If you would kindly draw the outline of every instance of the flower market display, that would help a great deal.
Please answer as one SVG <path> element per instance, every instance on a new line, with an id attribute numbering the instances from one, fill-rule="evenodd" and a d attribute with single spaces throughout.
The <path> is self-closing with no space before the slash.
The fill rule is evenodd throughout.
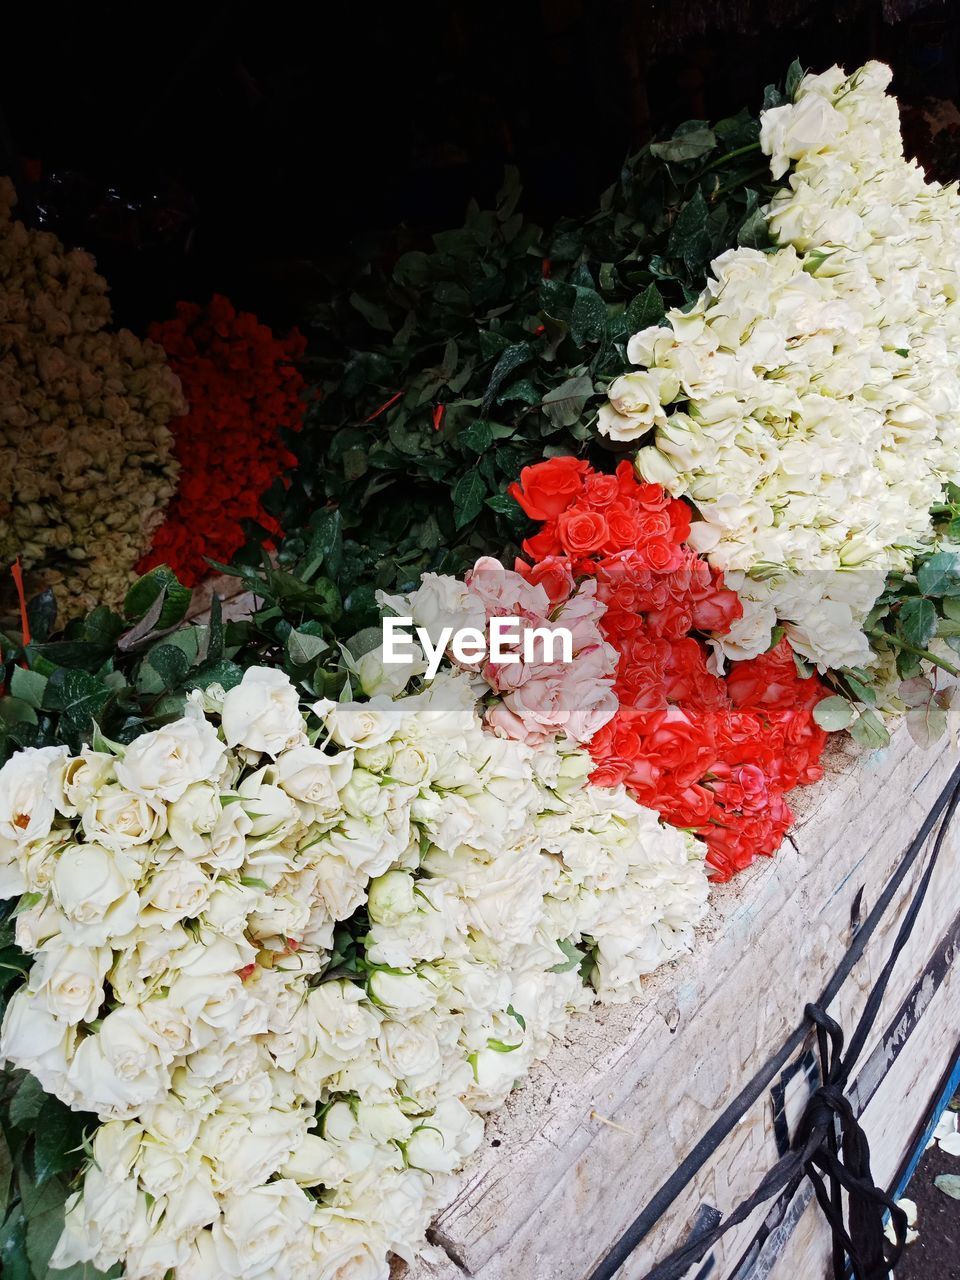
<path id="1" fill-rule="evenodd" d="M 175 456 L 179 465 L 179 484 L 163 520 L 139 566 L 141 573 L 161 563 L 170 566 L 183 584 L 193 586 L 210 573 L 209 561 L 229 561 L 247 540 L 246 521 L 256 522 L 265 537 L 280 535 L 280 526 L 264 506 L 264 496 L 276 479 L 297 460 L 286 449 L 282 432 L 299 430 L 304 382 L 294 363 L 304 350 L 304 339 L 295 332 L 281 341 L 253 315 L 237 311 L 227 299 L 216 295 L 206 307 L 180 302 L 175 319 L 151 326 L 150 339 L 164 348 L 172 369 L 180 379 L 188 405 L 188 413 L 173 425 Z"/>
<path id="2" fill-rule="evenodd" d="M 849 78 L 838 69 L 802 80 L 794 101 L 764 114 L 760 141 L 775 177 L 790 171 L 789 186 L 775 195 L 767 214 L 777 253 L 735 248 L 713 262 L 713 277 L 693 307 L 668 313 L 668 327 L 649 326 L 629 339 L 628 357 L 643 368 L 614 382 L 598 428 L 611 439 L 630 440 L 655 432 L 636 459 L 639 473 L 691 498 L 701 518 L 692 532 L 693 544 L 727 572 L 746 605 L 745 618 L 723 645 L 729 656 L 752 656 L 768 648 L 773 627 L 781 619 L 794 650 L 826 669 L 869 664 L 871 656 L 863 625 L 890 570 L 902 571 L 932 536 L 930 510 L 960 469 L 960 374 L 954 352 L 957 328 L 956 285 L 960 248 L 960 199 L 955 188 L 926 183 L 921 169 L 903 158 L 896 101 L 885 94 L 889 70 L 873 63 Z"/>
<path id="3" fill-rule="evenodd" d="M 67 1205 L 65 1230 L 49 1262 L 54 1269 L 88 1261 L 105 1270 L 121 1259 L 129 1276 L 385 1275 L 388 1250 L 410 1258 L 445 1190 L 444 1177 L 476 1148 L 483 1130 L 477 1113 L 493 1108 L 591 995 L 622 1001 L 639 992 L 639 977 L 688 946 L 707 899 L 701 851 L 693 839 L 664 829 L 622 790 L 592 786 L 585 752 L 554 738 L 536 748 L 483 732 L 468 676 L 447 673 L 416 695 L 315 703 L 308 722 L 287 674 L 252 666 L 228 693 L 214 685 L 190 697 L 187 715 L 122 747 L 27 749 L 0 771 L 3 893 L 21 895 L 15 939 L 34 963 L 6 1008 L 0 1051 L 64 1103 L 99 1116 L 89 1168 Z"/>
<path id="4" fill-rule="evenodd" d="M 0 1255 L 24 1276 L 388 1280 L 391 1255 L 412 1260 L 493 1111 L 585 1007 L 644 998 L 644 978 L 694 946 L 711 886 L 777 849 L 791 821 L 790 790 L 819 778 L 828 731 L 848 727 L 861 745 L 880 746 L 895 714 L 926 744 L 942 732 L 960 638 L 959 359 L 951 353 L 960 261 L 959 198 L 904 160 L 886 70 L 873 63 L 854 74 L 789 75 L 786 94 L 769 90 L 763 115 L 687 125 L 632 160 L 596 215 L 545 234 L 522 223 L 510 183 L 497 210 L 402 256 L 375 299 L 354 290 L 332 302 L 320 329 L 361 325 L 388 337 L 318 357 L 328 372 L 300 439 L 275 560 L 232 570 L 259 601 L 250 618 L 224 625 L 218 600 L 206 621 L 184 624 L 189 592 L 214 542 L 225 560 L 240 548 L 247 519 L 277 539 L 262 493 L 288 463 L 279 429 L 296 426 L 298 338 L 284 344 L 224 302 L 182 311 L 161 335 L 192 405 L 176 444 L 185 483 L 120 615 L 105 602 L 61 631 L 44 603 L 26 607 L 30 633 L 4 637 L 0 735 L 0 1055 L 8 1064 L 0 1079 Z M 502 619 L 515 623 L 509 655 L 466 654 L 449 640 L 455 630 L 489 637 Z M 415 626 L 403 662 L 387 660 L 389 620 Z M 570 639 L 559 662 L 542 637 L 553 629 Z"/>
<path id="5" fill-rule="evenodd" d="M 76 613 L 121 599 L 174 491 L 177 477 L 170 423 L 185 410 L 180 387 L 159 346 L 125 331 L 111 332 L 107 286 L 87 253 L 66 249 L 51 233 L 29 230 L 11 215 L 16 197 L 9 181 L 0 177 L 0 557 L 6 563 L 18 556 L 33 588 L 52 587 L 62 607 Z"/>

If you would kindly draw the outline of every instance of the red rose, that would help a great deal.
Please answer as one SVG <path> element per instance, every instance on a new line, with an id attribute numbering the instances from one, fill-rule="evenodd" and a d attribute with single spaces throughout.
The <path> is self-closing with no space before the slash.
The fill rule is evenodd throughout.
<path id="1" fill-rule="evenodd" d="M 608 538 L 608 527 L 605 517 L 597 512 L 579 509 L 563 511 L 558 520 L 558 535 L 564 550 L 575 557 L 584 556 L 602 547 Z"/>
<path id="2" fill-rule="evenodd" d="M 522 469 L 519 484 L 515 482 L 508 487 L 508 493 L 514 498 L 529 517 L 539 520 L 550 520 L 560 516 L 583 492 L 583 476 L 589 469 L 589 464 L 571 456 L 563 456 L 549 459 Z"/>
<path id="3" fill-rule="evenodd" d="M 555 606 L 564 602 L 568 599 L 575 585 L 569 559 L 555 555 L 548 555 L 532 566 L 517 558 L 514 569 L 533 584 L 543 586 L 551 605 Z"/>
<path id="4" fill-rule="evenodd" d="M 584 498 L 586 502 L 595 507 L 607 507 L 616 500 L 620 493 L 620 488 L 616 476 L 600 473 L 594 473 L 587 476 L 584 485 Z"/>

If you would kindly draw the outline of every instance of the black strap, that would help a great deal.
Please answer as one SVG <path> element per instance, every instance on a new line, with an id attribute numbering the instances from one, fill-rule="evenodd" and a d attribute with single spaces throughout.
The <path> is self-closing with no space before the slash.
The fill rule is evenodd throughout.
<path id="1" fill-rule="evenodd" d="M 817 1031 L 822 1082 L 807 1104 L 791 1148 L 764 1177 L 749 1198 L 732 1211 L 716 1228 L 689 1241 L 650 1271 L 643 1280 L 679 1280 L 724 1235 L 783 1189 L 796 1187 L 806 1175 L 832 1228 L 834 1280 L 845 1280 L 850 1269 L 855 1280 L 887 1280 L 903 1249 L 907 1227 L 906 1217 L 882 1188 L 876 1186 L 871 1175 L 869 1145 L 844 1091 L 880 1009 L 893 968 L 912 931 L 930 883 L 952 817 L 960 800 L 960 767 L 937 799 L 907 852 L 816 1003 L 806 1005 L 804 1021 L 726 1109 L 593 1272 L 588 1280 L 612 1280 L 652 1227 L 808 1036 L 811 1022 Z M 826 1011 L 859 958 L 942 814 L 942 820 L 928 863 L 898 931 L 892 950 L 869 996 L 845 1055 L 843 1031 Z M 884 1214 L 889 1210 L 896 1240 L 892 1245 L 884 1234 Z M 848 1209 L 846 1224 L 843 1215 L 843 1191 L 847 1191 Z"/>

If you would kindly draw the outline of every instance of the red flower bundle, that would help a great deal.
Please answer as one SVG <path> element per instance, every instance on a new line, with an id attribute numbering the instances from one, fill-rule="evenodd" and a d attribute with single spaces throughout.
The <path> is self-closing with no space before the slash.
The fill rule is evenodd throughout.
<path id="1" fill-rule="evenodd" d="M 161 563 L 169 564 L 183 583 L 193 586 L 210 572 L 205 558 L 228 562 L 245 541 L 242 520 L 253 519 L 276 536 L 281 528 L 263 507 L 262 498 L 275 479 L 297 461 L 282 443 L 281 429 L 298 430 L 301 419 L 304 382 L 294 362 L 305 350 L 305 339 L 296 331 L 281 341 L 252 314 L 237 311 L 227 298 L 215 295 L 207 307 L 178 303 L 175 319 L 151 326 L 150 337 L 166 349 L 169 363 L 180 379 L 190 410 L 174 424 L 175 454 L 180 466 L 179 486 L 149 551 L 137 567 L 141 573 Z"/>
<path id="2" fill-rule="evenodd" d="M 597 766 L 592 779 L 603 786 L 624 782 L 640 800 L 674 825 L 693 829 L 705 840 L 714 880 L 726 880 L 760 854 L 773 854 L 793 819 L 784 795 L 795 785 L 817 780 L 826 734 L 813 720 L 812 709 L 828 692 L 817 676 L 801 678 L 786 640 L 756 659 L 735 664 L 725 678 L 714 672 L 705 636 L 724 633 L 743 610 L 736 594 L 724 586 L 723 577 L 683 543 L 690 531 L 690 508 L 656 485 L 639 483 L 629 462 L 620 462 L 615 475 L 597 473 L 585 461 L 561 456 L 527 468 L 509 491 L 528 515 L 544 524 L 522 547 L 532 564 L 518 560 L 516 568 L 548 590 L 568 575 L 595 578 L 606 609 L 600 629 L 620 655 L 614 689 L 621 703 L 618 712 L 594 737 L 589 747 Z"/>

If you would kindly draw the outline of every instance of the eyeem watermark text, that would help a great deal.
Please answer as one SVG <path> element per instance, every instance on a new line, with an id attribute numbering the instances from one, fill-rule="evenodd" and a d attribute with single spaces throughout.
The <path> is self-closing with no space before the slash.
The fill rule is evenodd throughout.
<path id="1" fill-rule="evenodd" d="M 489 636 L 475 627 L 443 627 L 434 643 L 426 628 L 415 626 L 411 617 L 383 617 L 383 641 L 382 660 L 385 665 L 409 664 L 416 656 L 411 647 L 412 636 L 408 633 L 413 629 L 427 663 L 425 679 L 433 679 L 445 654 L 449 651 L 455 661 L 468 666 L 488 662 L 500 664 L 551 664 L 557 662 L 568 664 L 573 661 L 573 636 L 566 627 L 522 627 L 518 617 L 494 617 L 488 621 Z"/>

